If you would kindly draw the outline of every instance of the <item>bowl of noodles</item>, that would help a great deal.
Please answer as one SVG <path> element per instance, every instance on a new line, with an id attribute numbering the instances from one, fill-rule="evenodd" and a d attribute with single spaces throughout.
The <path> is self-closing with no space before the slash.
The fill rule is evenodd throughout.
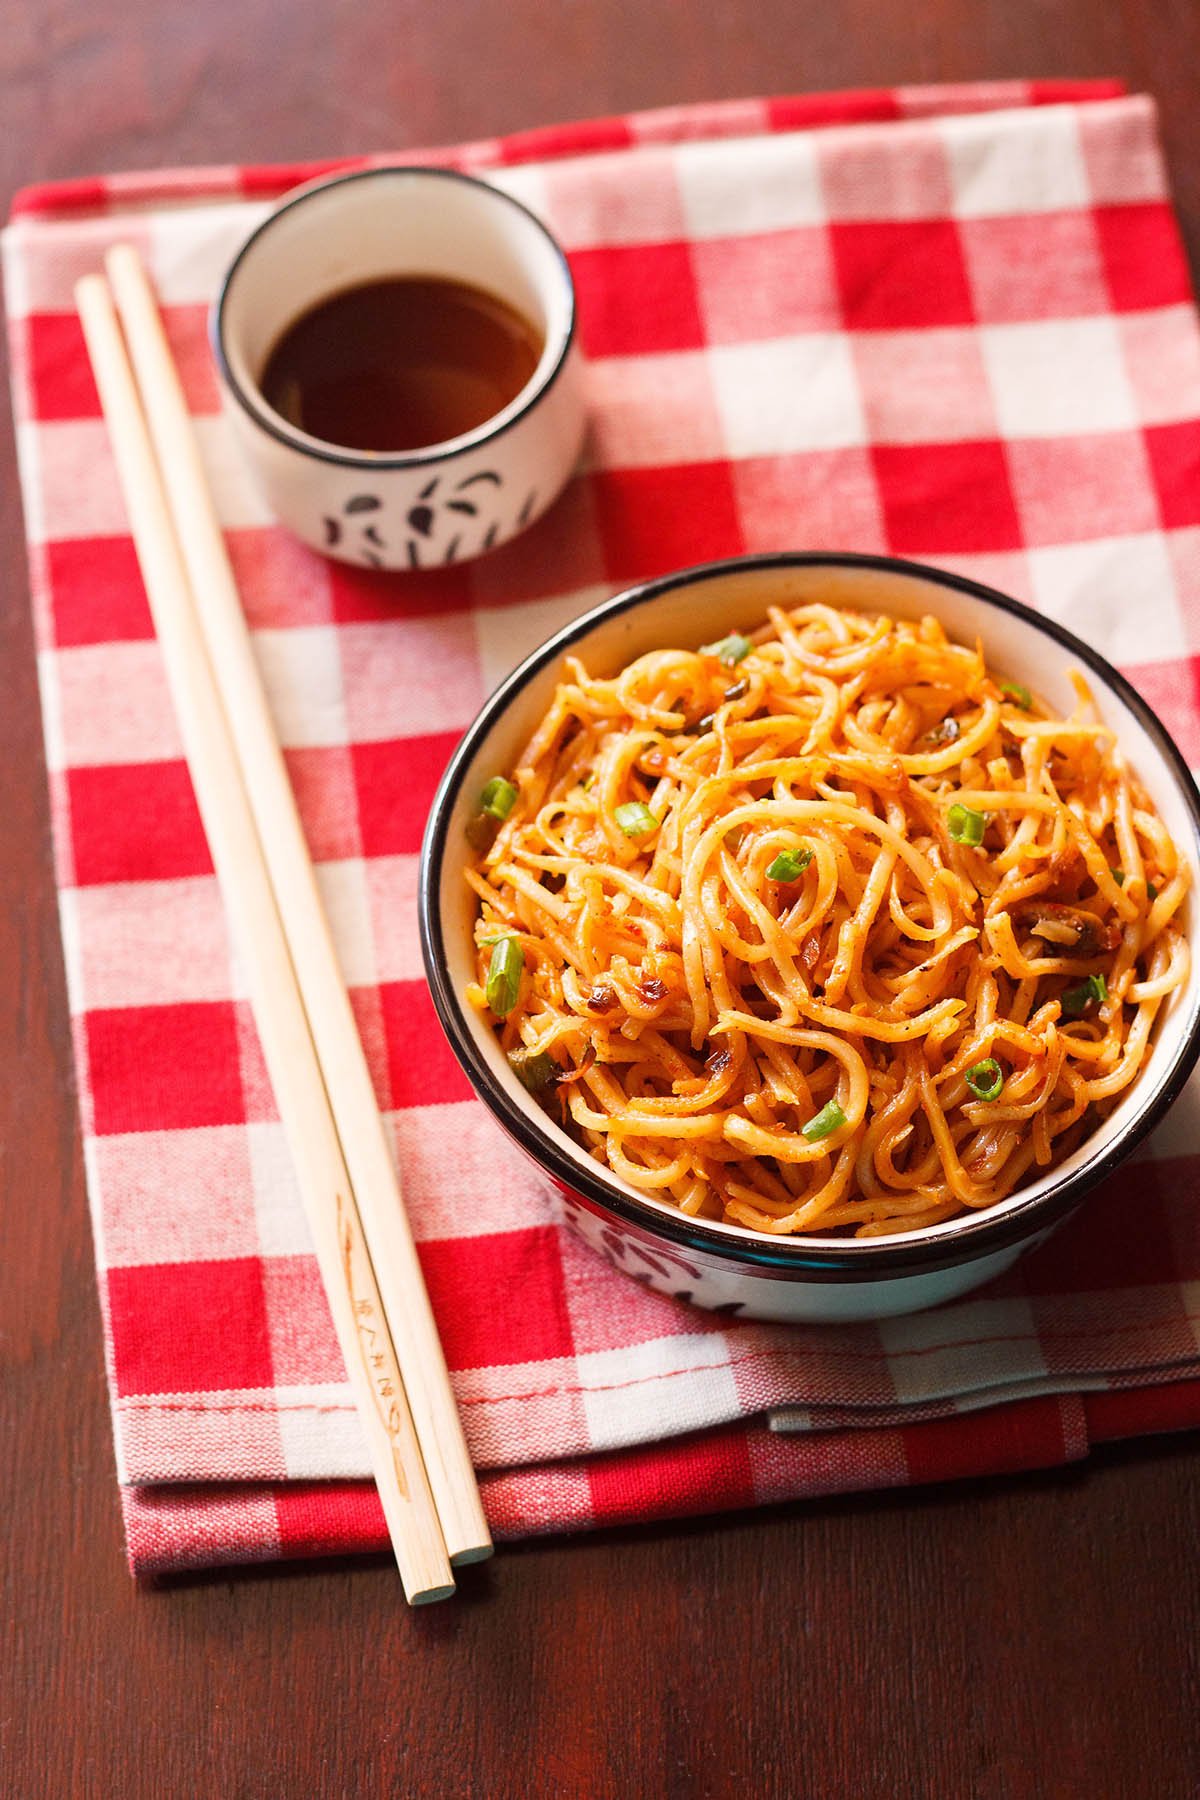
<path id="1" fill-rule="evenodd" d="M 1137 1146 L 1182 1090 L 1200 1048 L 1200 991 L 1193 960 L 1200 800 L 1184 760 L 1150 707 L 1094 649 L 1023 605 L 960 576 L 888 558 L 816 553 L 745 558 L 652 580 L 580 616 L 527 658 L 491 697 L 456 751 L 430 812 L 418 900 L 426 969 L 439 1019 L 477 1094 L 553 1186 L 572 1226 L 621 1268 L 656 1289 L 740 1316 L 803 1321 L 883 1316 L 930 1306 L 986 1282 L 1042 1238 Z"/>

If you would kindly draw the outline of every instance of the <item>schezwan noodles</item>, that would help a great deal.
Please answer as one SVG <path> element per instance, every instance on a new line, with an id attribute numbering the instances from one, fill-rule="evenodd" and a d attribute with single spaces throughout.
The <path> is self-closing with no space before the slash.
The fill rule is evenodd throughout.
<path id="1" fill-rule="evenodd" d="M 569 657 L 551 707 L 514 769 L 487 782 L 470 834 L 477 856 L 465 875 L 479 897 L 476 1006 L 490 1010 L 513 1068 L 591 1155 L 634 1188 L 696 1214 L 775 1234 L 835 1230 L 864 1237 L 911 1229 L 994 1204 L 1077 1147 L 1139 1072 L 1163 998 L 1187 978 L 1190 956 L 1178 920 L 1189 872 L 1077 675 L 1077 706 L 1061 720 L 1025 689 L 989 673 L 982 651 L 951 643 L 934 617 L 908 623 L 809 604 L 696 652 L 668 648 L 640 657 L 612 679 L 596 679 Z"/>

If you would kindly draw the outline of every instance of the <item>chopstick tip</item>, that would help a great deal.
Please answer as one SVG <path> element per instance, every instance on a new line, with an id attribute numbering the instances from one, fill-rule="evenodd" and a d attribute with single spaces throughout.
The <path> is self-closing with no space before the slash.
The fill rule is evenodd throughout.
<path id="1" fill-rule="evenodd" d="M 435 1586 L 412 1592 L 406 1592 L 406 1599 L 409 1605 L 414 1607 L 427 1605 L 453 1597 L 456 1591 L 455 1585 L 452 1581 L 449 1585 Z"/>
<path id="2" fill-rule="evenodd" d="M 103 275 L 97 272 L 92 272 L 77 279 L 72 288 L 77 310 L 82 311 L 91 303 L 98 299 L 109 296 L 108 285 Z"/>
<path id="3" fill-rule="evenodd" d="M 451 1552 L 450 1557 L 451 1566 L 455 1568 L 487 1560 L 494 1555 L 494 1545 L 490 1540 L 485 1544 L 478 1544 Z"/>
<path id="4" fill-rule="evenodd" d="M 110 247 L 105 254 L 105 266 L 111 279 L 119 276 L 122 268 L 142 268 L 141 257 L 136 247 L 130 242 L 121 242 Z"/>

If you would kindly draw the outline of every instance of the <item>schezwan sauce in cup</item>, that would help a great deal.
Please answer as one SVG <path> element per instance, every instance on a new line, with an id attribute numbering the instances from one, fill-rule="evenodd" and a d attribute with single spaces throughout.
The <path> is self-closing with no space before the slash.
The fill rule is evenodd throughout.
<path id="1" fill-rule="evenodd" d="M 546 228 L 523 204 L 485 182 L 448 169 L 377 168 L 308 184 L 291 193 L 246 241 L 227 274 L 211 318 L 213 349 L 234 431 L 274 514 L 306 543 L 340 560 L 383 569 L 414 569 L 464 560 L 503 544 L 541 516 L 556 498 L 578 461 L 586 421 L 573 285 L 565 256 Z"/>

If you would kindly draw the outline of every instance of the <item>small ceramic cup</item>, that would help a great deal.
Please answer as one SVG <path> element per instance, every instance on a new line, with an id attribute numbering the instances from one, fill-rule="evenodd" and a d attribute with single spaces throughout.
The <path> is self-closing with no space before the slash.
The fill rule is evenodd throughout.
<path id="1" fill-rule="evenodd" d="M 210 320 L 212 345 L 232 427 L 276 517 L 312 547 L 345 562 L 387 569 L 422 568 L 464 560 L 505 543 L 546 511 L 571 475 L 581 450 L 585 413 L 573 283 L 563 251 L 542 223 L 521 203 L 486 182 L 447 169 L 382 166 L 308 184 L 292 192 L 248 238 L 227 273 Z M 507 406 L 468 434 L 427 447 L 392 453 L 353 450 L 323 442 L 290 423 L 266 403 L 258 383 L 271 351 L 287 327 L 322 299 L 360 284 L 405 274 L 446 278 L 485 289 L 509 303 L 538 327 L 545 344 L 532 378 Z"/>

